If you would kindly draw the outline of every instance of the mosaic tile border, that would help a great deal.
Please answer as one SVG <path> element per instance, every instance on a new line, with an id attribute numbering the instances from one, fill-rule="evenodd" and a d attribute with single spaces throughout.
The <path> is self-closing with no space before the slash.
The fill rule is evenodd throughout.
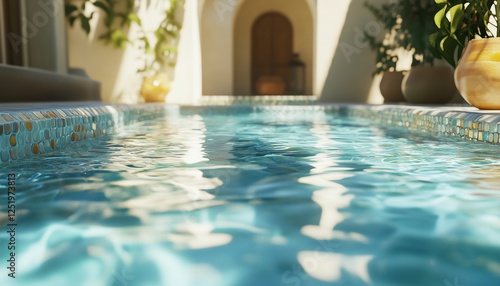
<path id="1" fill-rule="evenodd" d="M 479 110 L 473 107 L 457 105 L 458 106 L 422 106 L 400 105 L 339 104 L 337 105 L 320 105 L 304 107 L 291 106 L 281 107 L 270 106 L 266 107 L 255 107 L 259 109 L 277 112 L 307 112 L 321 110 L 331 113 L 340 113 L 347 116 L 369 119 L 376 123 L 391 126 L 396 126 L 419 132 L 430 133 L 495 144 L 500 144 L 500 111 L 487 111 Z"/>
<path id="2" fill-rule="evenodd" d="M 108 105 L 96 103 L 84 103 L 76 104 L 8 104 L 0 105 L 0 162 L 4 163 L 18 160 L 38 154 L 47 153 L 87 139 L 98 137 L 124 127 L 132 123 L 153 118 L 165 113 L 167 107 L 163 104 L 135 105 Z"/>
<path id="3" fill-rule="evenodd" d="M 38 154 L 47 153 L 81 141 L 101 136 L 133 123 L 158 117 L 173 109 L 182 114 L 196 113 L 211 114 L 232 114 L 270 111 L 278 113 L 323 111 L 329 113 L 339 113 L 352 117 L 359 117 L 369 119 L 376 123 L 404 128 L 421 132 L 427 132 L 487 143 L 500 144 L 500 111 L 480 111 L 472 107 L 454 106 L 439 107 L 399 105 L 381 105 L 317 104 L 311 105 L 310 99 L 300 98 L 293 104 L 289 104 L 293 98 L 283 98 L 278 102 L 269 99 L 265 103 L 260 99 L 253 102 L 250 97 L 233 101 L 231 105 L 217 104 L 206 106 L 182 106 L 159 104 L 119 105 L 108 105 L 99 103 L 43 104 L 34 104 L 0 105 L 0 163 L 7 163 Z"/>
<path id="4" fill-rule="evenodd" d="M 338 105 L 319 105 L 306 108 L 291 106 L 277 108 L 272 106 L 259 108 L 263 110 L 273 110 L 276 112 L 289 112 L 300 109 L 301 112 L 311 111 L 321 109 L 327 112 L 343 114 L 347 116 L 369 119 L 376 123 L 386 125 L 400 127 L 419 132 L 430 133 L 481 142 L 485 142 L 495 144 L 500 144 L 500 111 L 484 111 L 468 106 L 422 106 L 400 105 L 385 105 L 342 104 Z"/>
<path id="5" fill-rule="evenodd" d="M 437 107 L 410 106 L 406 105 L 398 106 L 383 105 L 379 106 L 354 105 L 340 107 L 339 111 L 344 113 L 349 116 L 360 117 L 370 119 L 376 122 L 389 125 L 403 127 L 408 129 L 426 133 L 432 133 L 475 141 L 496 144 L 500 144 L 500 111 L 482 111 L 472 107 L 455 106 Z"/>

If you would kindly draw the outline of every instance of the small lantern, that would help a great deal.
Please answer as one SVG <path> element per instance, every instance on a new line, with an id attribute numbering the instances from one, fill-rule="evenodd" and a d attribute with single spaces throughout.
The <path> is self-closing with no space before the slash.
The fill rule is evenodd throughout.
<path id="1" fill-rule="evenodd" d="M 306 74 L 305 71 L 306 67 L 304 62 L 301 61 L 298 53 L 294 53 L 292 61 L 290 63 L 290 85 L 289 90 L 291 94 L 298 95 L 304 95 L 305 93 Z"/>

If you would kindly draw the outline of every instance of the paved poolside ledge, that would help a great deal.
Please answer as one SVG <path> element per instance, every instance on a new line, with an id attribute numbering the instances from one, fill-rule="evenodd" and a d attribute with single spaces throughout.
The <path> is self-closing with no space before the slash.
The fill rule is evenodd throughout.
<path id="1" fill-rule="evenodd" d="M 454 106 L 437 107 L 433 106 L 383 105 L 318 104 L 308 96 L 295 101 L 291 98 L 277 98 L 272 97 L 258 101 L 247 98 L 227 99 L 230 101 L 206 101 L 204 106 L 192 106 L 180 107 L 175 105 L 155 104 L 140 104 L 136 105 L 114 104 L 110 105 L 96 102 L 35 104 L 0 104 L 0 161 L 3 163 L 15 161 L 38 154 L 51 152 L 85 140 L 98 137 L 134 123 L 159 117 L 170 111 L 178 112 L 180 108 L 182 112 L 229 114 L 236 112 L 258 112 L 263 111 L 288 112 L 304 112 L 323 111 L 329 113 L 340 113 L 348 116 L 366 118 L 378 123 L 423 132 L 428 132 L 493 144 L 500 144 L 500 111 L 481 111 L 472 107 Z"/>

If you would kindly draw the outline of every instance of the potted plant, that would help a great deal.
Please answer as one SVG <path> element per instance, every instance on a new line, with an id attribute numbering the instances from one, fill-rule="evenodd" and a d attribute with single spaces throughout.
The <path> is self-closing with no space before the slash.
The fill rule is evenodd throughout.
<path id="1" fill-rule="evenodd" d="M 398 12 L 401 18 L 401 31 L 405 34 L 408 41 L 407 49 L 413 51 L 411 70 L 406 74 L 402 84 L 403 93 L 408 102 L 419 104 L 442 104 L 450 101 L 456 93 L 453 77 L 453 70 L 451 66 L 447 65 L 437 65 L 435 59 L 429 37 L 437 31 L 433 18 L 438 9 L 438 5 L 432 0 L 399 0 Z"/>
<path id="2" fill-rule="evenodd" d="M 144 66 L 137 72 L 145 74 L 140 92 L 141 97 L 147 102 L 163 102 L 170 90 L 170 80 L 165 70 L 168 68 L 175 68 L 177 57 L 177 50 L 179 35 L 181 28 L 181 24 L 178 18 L 178 8 L 182 4 L 181 0 L 170 0 L 170 7 L 163 12 L 164 17 L 154 32 L 154 38 L 150 39 L 151 35 L 142 29 L 140 40 L 140 46 L 144 51 Z M 155 43 L 152 46 L 151 42 Z"/>
<path id="3" fill-rule="evenodd" d="M 400 17 L 396 10 L 398 3 L 394 2 L 384 4 L 380 6 L 371 5 L 368 1 L 363 4 L 373 15 L 378 22 L 381 23 L 384 31 L 384 37 L 380 40 L 376 36 L 365 31 L 365 39 L 376 53 L 376 68 L 373 75 L 383 74 L 380 84 L 380 91 L 384 99 L 384 103 L 399 102 L 404 102 L 405 99 L 402 93 L 401 87 L 404 76 L 402 71 L 397 71 L 397 64 L 399 59 L 397 54 L 397 50 L 403 47 L 405 39 L 398 36 L 405 35 L 400 33 Z"/>
<path id="4" fill-rule="evenodd" d="M 110 0 L 65 0 L 65 7 L 66 17 L 71 27 L 79 20 L 81 28 L 88 34 L 92 31 L 90 22 L 95 12 L 88 13 L 87 6 L 92 5 L 104 15 L 104 33 L 98 38 L 105 43 L 117 48 L 125 48 L 128 44 L 133 45 L 142 50 L 143 67 L 136 72 L 144 75 L 140 93 L 141 97 L 147 102 L 163 102 L 170 90 L 170 79 L 166 72 L 168 68 L 174 69 L 176 63 L 178 39 L 181 28 L 179 17 L 179 8 L 183 5 L 183 0 L 169 0 L 170 6 L 162 13 L 163 17 L 154 31 L 145 31 L 141 20 L 135 12 L 136 7 L 133 0 L 120 1 Z M 139 27 L 140 33 L 134 37 L 128 36 L 128 29 L 133 23 Z"/>
<path id="5" fill-rule="evenodd" d="M 441 104 L 450 101 L 456 92 L 453 80 L 453 71 L 450 66 L 436 64 L 432 48 L 429 42 L 429 36 L 437 31 L 437 27 L 434 25 L 433 16 L 438 9 L 433 0 L 396 0 L 380 6 L 380 8 L 368 4 L 364 4 L 383 25 L 386 32 L 385 37 L 381 42 L 366 34 L 366 38 L 377 53 L 377 69 L 375 73 L 385 72 L 381 82 L 381 91 L 389 86 L 386 74 L 398 80 L 402 78 L 400 88 L 407 102 L 421 104 Z M 396 50 L 404 50 L 412 53 L 411 69 L 405 73 L 404 79 L 402 74 L 386 73 L 396 71 L 396 66 L 399 59 Z"/>
<path id="6" fill-rule="evenodd" d="M 491 0 L 435 0 L 439 8 L 435 15 L 435 23 L 439 30 L 430 37 L 430 41 L 436 52 L 436 56 L 443 58 L 456 68 L 455 73 L 455 81 L 457 88 L 464 99 L 470 104 L 481 109 L 500 109 L 500 99 L 499 95 L 500 85 L 500 58 L 499 54 L 500 46 L 500 31 L 499 27 L 500 21 L 499 15 L 500 11 L 500 6 L 497 1 Z"/>

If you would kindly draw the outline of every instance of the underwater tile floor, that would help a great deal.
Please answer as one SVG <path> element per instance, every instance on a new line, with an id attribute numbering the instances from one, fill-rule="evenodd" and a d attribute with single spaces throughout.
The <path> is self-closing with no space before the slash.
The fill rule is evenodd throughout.
<path id="1" fill-rule="evenodd" d="M 367 118 L 381 124 L 395 126 L 421 132 L 426 132 L 495 144 L 500 143 L 500 111 L 480 111 L 473 107 L 453 106 L 370 105 L 356 104 L 317 104 L 314 97 L 304 96 L 302 97 L 262 97 L 257 99 L 250 97 L 205 97 L 202 102 L 202 106 L 183 107 L 161 104 L 139 104 L 135 105 L 115 104 L 105 104 L 96 102 L 26 104 L 0 104 L 0 161 L 4 163 L 18 160 L 38 154 L 50 152 L 81 141 L 97 137 L 136 122 L 157 117 L 169 112 L 177 112 L 181 109 L 191 109 L 222 114 L 238 108 L 251 109 L 255 112 L 274 110 L 278 112 L 306 112 L 319 109 L 327 113 L 341 113 L 348 116 Z"/>

